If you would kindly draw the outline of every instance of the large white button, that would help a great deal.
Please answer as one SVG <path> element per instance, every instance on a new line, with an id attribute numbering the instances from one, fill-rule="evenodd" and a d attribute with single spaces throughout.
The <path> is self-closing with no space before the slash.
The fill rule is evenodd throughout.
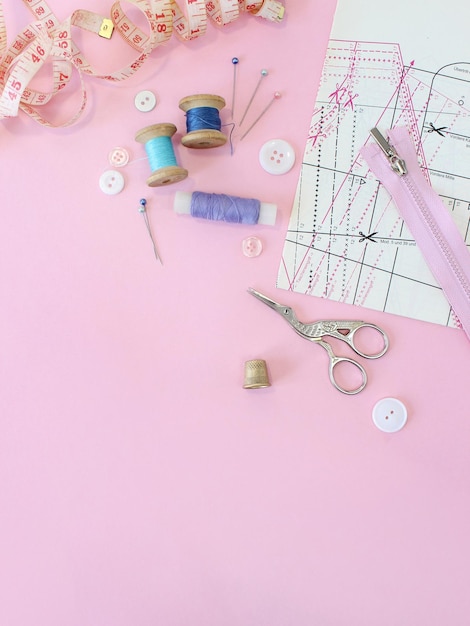
<path id="1" fill-rule="evenodd" d="M 407 410 L 404 404 L 399 400 L 395 398 L 384 398 L 376 403 L 373 409 L 372 416 L 374 422 L 377 427 L 384 432 L 392 433 L 401 430 L 406 423 L 407 419 Z"/>
<path id="2" fill-rule="evenodd" d="M 268 173 L 276 175 L 287 173 L 293 166 L 295 162 L 295 153 L 293 148 L 287 141 L 280 139 L 275 139 L 269 141 L 262 146 L 259 155 L 259 160 L 261 165 Z"/>
<path id="3" fill-rule="evenodd" d="M 135 97 L 134 101 L 136 108 L 140 111 L 144 112 L 148 112 L 154 109 L 156 105 L 156 97 L 153 91 L 145 90 L 138 93 Z"/>
<path id="4" fill-rule="evenodd" d="M 117 194 L 121 192 L 124 186 L 124 179 L 123 175 L 119 172 L 115 170 L 106 170 L 101 176 L 99 180 L 99 184 L 101 191 L 109 195 Z"/>

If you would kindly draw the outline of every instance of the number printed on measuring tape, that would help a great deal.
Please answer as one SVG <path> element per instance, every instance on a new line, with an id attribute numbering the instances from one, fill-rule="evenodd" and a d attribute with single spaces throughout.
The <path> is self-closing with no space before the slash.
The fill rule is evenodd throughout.
<path id="1" fill-rule="evenodd" d="M 206 33 L 208 18 L 218 25 L 223 26 L 237 20 L 241 11 L 273 21 L 281 21 L 284 15 L 284 5 L 278 0 L 127 0 L 127 4 L 131 4 L 143 13 L 149 26 L 146 34 L 130 20 L 118 0 L 112 4 L 110 19 L 86 10 L 77 10 L 63 22 L 59 21 L 45 0 L 22 0 L 34 16 L 35 21 L 17 35 L 11 45 L 7 48 L 7 35 L 2 0 L 0 0 L 0 119 L 16 116 L 21 109 L 42 125 L 53 126 L 35 107 L 46 104 L 70 83 L 73 70 L 78 71 L 81 91 L 81 103 L 77 112 L 61 126 L 72 124 L 79 118 L 85 107 L 87 98 L 83 78 L 84 74 L 115 82 L 122 81 L 137 71 L 155 48 L 168 40 L 173 33 L 184 42 L 194 39 Z M 130 65 L 105 76 L 96 72 L 71 38 L 72 26 L 88 30 L 109 39 L 115 30 L 139 55 Z M 47 93 L 34 90 L 29 87 L 32 79 L 50 58 L 52 62 L 52 89 Z"/>
<path id="2" fill-rule="evenodd" d="M 215 23 L 222 26 L 231 23 L 239 17 L 239 0 L 227 0 L 224 2 L 220 2 L 217 0 L 210 0 L 205 3 L 207 14 Z"/>
<path id="3" fill-rule="evenodd" d="M 239 0 L 239 5 L 240 9 L 248 12 L 258 17 L 262 17 L 268 20 L 278 22 L 283 19 L 285 11 L 284 5 L 278 0 Z"/>

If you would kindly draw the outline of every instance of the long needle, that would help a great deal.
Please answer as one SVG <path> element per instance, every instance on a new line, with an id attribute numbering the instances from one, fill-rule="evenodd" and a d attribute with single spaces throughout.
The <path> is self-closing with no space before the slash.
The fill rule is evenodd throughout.
<path id="1" fill-rule="evenodd" d="M 252 103 L 259 88 L 263 78 L 268 75 L 268 71 L 266 69 L 262 69 L 261 71 L 261 75 L 253 93 L 249 101 L 244 113 L 240 122 L 240 126 L 242 124 L 249 109 Z"/>

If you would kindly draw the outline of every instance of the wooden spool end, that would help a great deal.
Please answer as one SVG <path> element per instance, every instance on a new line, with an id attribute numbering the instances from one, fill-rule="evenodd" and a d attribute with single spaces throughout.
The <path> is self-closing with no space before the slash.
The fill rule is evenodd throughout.
<path id="1" fill-rule="evenodd" d="M 183 136 L 181 140 L 182 143 L 185 147 L 199 149 L 204 149 L 217 147 L 225 144 L 227 140 L 226 136 L 218 130 L 203 129 L 201 130 L 192 131 Z"/>
<path id="2" fill-rule="evenodd" d="M 176 166 L 167 166 L 169 167 L 164 167 L 152 173 L 146 181 L 148 186 L 152 187 L 163 186 L 175 183 L 185 179 L 188 175 L 188 171 L 182 167 Z"/>
<path id="3" fill-rule="evenodd" d="M 179 103 L 179 107 L 186 113 L 189 109 L 201 107 L 209 107 L 218 109 L 219 111 L 225 107 L 225 101 L 223 97 L 217 95 L 209 94 L 199 94 L 187 96 L 181 99 Z"/>
<path id="4" fill-rule="evenodd" d="M 177 129 L 175 125 L 171 123 L 161 123 L 148 126 L 144 128 L 137 132 L 135 136 L 135 140 L 144 144 L 156 137 L 166 136 L 171 137 L 173 136 Z"/>

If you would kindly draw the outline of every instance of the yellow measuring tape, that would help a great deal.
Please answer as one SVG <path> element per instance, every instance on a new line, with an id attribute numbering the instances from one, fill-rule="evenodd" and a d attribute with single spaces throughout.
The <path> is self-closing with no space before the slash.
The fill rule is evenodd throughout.
<path id="1" fill-rule="evenodd" d="M 128 18 L 119 1 L 113 3 L 109 18 L 86 10 L 78 10 L 61 23 L 44 0 L 23 0 L 36 19 L 16 36 L 13 42 L 8 46 L 3 7 L 0 1 L 0 119 L 16 116 L 20 109 L 41 124 L 47 126 L 56 126 L 40 114 L 38 107 L 46 104 L 71 81 L 73 69 L 78 71 L 81 84 L 81 102 L 77 112 L 60 127 L 73 124 L 85 109 L 87 98 L 83 76 L 88 75 L 116 82 L 126 79 L 138 70 L 157 46 L 165 42 L 174 34 L 182 41 L 189 41 L 206 33 L 208 19 L 221 26 L 231 23 L 243 12 L 272 21 L 282 21 L 284 14 L 284 5 L 278 0 L 154 0 L 126 0 L 144 14 L 148 24 L 148 33 L 143 32 Z M 83 28 L 109 40 L 115 30 L 139 54 L 133 63 L 109 75 L 102 75 L 95 71 L 75 44 L 71 32 L 73 27 Z M 52 88 L 48 93 L 32 89 L 28 86 L 47 60 L 52 60 Z"/>

